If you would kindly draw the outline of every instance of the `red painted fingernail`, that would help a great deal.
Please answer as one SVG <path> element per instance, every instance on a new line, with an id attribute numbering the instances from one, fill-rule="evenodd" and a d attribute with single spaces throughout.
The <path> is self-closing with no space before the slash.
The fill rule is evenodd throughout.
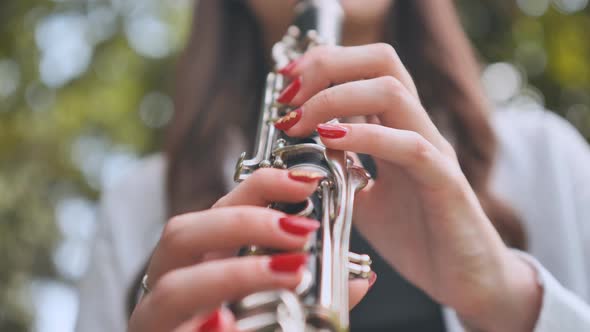
<path id="1" fill-rule="evenodd" d="M 286 115 L 277 120 L 274 125 L 277 129 L 281 130 L 286 131 L 293 127 L 294 125 L 298 123 L 302 116 L 302 111 L 300 108 L 295 110 L 291 111 Z"/>
<path id="2" fill-rule="evenodd" d="M 314 182 L 322 179 L 326 176 L 325 175 L 319 172 L 308 171 L 302 170 L 290 170 L 288 174 L 289 178 L 293 180 L 308 183 Z"/>
<path id="3" fill-rule="evenodd" d="M 278 71 L 279 73 L 285 76 L 291 76 L 293 71 L 298 64 L 301 60 L 301 58 L 299 58 L 292 61 L 286 66 L 282 68 Z"/>
<path id="4" fill-rule="evenodd" d="M 368 281 L 369 283 L 369 289 L 371 289 L 374 284 L 375 283 L 377 278 L 377 274 L 375 272 L 371 272 L 371 274 Z"/>
<path id="5" fill-rule="evenodd" d="M 272 271 L 279 272 L 293 273 L 298 271 L 307 261 L 307 254 L 297 253 L 293 254 L 289 254 L 280 254 L 272 256 L 269 264 Z"/>
<path id="6" fill-rule="evenodd" d="M 320 225 L 317 221 L 301 217 L 288 216 L 290 217 L 284 217 L 279 220 L 280 227 L 286 232 L 294 235 L 303 236 L 307 235 L 312 232 L 318 229 Z"/>
<path id="7" fill-rule="evenodd" d="M 203 322 L 199 325 L 195 331 L 196 332 L 215 332 L 219 330 L 221 323 L 221 312 L 219 309 L 214 312 Z"/>
<path id="8" fill-rule="evenodd" d="M 286 104 L 290 103 L 299 91 L 301 87 L 301 77 L 298 77 L 292 81 L 281 93 L 277 99 L 278 103 Z"/>
<path id="9" fill-rule="evenodd" d="M 332 124 L 319 124 L 316 128 L 319 134 L 322 138 L 335 139 L 344 137 L 348 133 L 348 129 L 344 127 Z"/>

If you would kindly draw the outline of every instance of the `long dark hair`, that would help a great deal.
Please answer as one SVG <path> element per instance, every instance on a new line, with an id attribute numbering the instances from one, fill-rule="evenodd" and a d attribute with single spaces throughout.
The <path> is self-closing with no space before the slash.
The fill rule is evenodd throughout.
<path id="1" fill-rule="evenodd" d="M 259 27 L 244 1 L 200 0 L 196 6 L 191 38 L 178 67 L 176 113 L 168 132 L 167 143 L 165 150 L 168 161 L 167 179 L 168 215 L 173 216 L 181 213 L 209 208 L 226 190 L 222 173 L 223 153 L 228 144 L 226 138 L 230 130 L 240 130 L 244 135 L 248 148 L 252 146 L 260 99 L 268 64 Z M 452 0 L 432 1 L 396 0 L 391 10 L 391 16 L 383 40 L 394 46 L 415 80 L 422 101 L 432 118 L 455 147 L 462 169 L 478 197 L 486 213 L 507 244 L 522 249 L 526 247 L 525 229 L 511 210 L 490 192 L 490 178 L 496 151 L 496 142 L 490 121 L 490 108 L 479 85 L 479 67 L 468 40 L 461 28 Z"/>

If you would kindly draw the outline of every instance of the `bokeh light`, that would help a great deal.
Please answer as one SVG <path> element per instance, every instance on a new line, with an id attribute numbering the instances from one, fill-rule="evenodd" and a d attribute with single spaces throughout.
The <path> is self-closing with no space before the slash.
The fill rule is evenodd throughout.
<path id="1" fill-rule="evenodd" d="M 542 45 L 537 42 L 533 41 L 528 41 L 520 44 L 516 47 L 514 57 L 516 62 L 520 64 L 524 68 L 526 72 L 529 77 L 536 77 L 544 73 L 547 67 L 548 61 L 548 57 L 545 50 Z"/>
<path id="2" fill-rule="evenodd" d="M 483 86 L 490 99 L 497 104 L 502 104 L 507 102 L 518 93 L 519 93 L 522 87 L 524 79 L 521 71 L 518 70 L 514 65 L 507 63 L 496 63 L 487 66 L 483 72 L 482 77 Z"/>
<path id="3" fill-rule="evenodd" d="M 154 16 L 148 15 L 134 15 L 128 19 L 125 31 L 130 44 L 136 52 L 144 56 L 152 58 L 161 58 L 169 55 L 172 50 L 170 30 L 166 23 Z"/>
<path id="4" fill-rule="evenodd" d="M 139 110 L 141 119 L 145 125 L 151 128 L 161 128 L 168 124 L 168 123 L 172 118 L 174 110 L 173 102 L 171 97 L 159 92 L 151 92 L 142 99 Z"/>
<path id="5" fill-rule="evenodd" d="M 577 12 L 583 10 L 587 7 L 588 3 L 588 0 L 553 0 L 553 3 L 558 10 L 564 13 L 569 14 Z"/>
<path id="6" fill-rule="evenodd" d="M 41 79 L 47 85 L 53 87 L 59 87 L 63 85 L 85 73 L 90 63 L 93 52 L 93 48 L 88 37 L 88 27 L 86 16 L 78 13 L 63 13 L 61 14 L 53 14 L 43 19 L 38 25 L 36 29 L 36 39 L 37 45 L 41 52 L 41 59 L 39 67 Z"/>
<path id="7" fill-rule="evenodd" d="M 550 0 L 516 0 L 519 7 L 526 15 L 538 17 L 545 14 L 550 5 Z"/>
<path id="8" fill-rule="evenodd" d="M 40 112 L 49 110 L 54 105 L 55 99 L 55 91 L 51 88 L 50 88 L 39 82 L 31 82 L 27 87 L 25 93 L 25 97 L 26 103 L 32 111 Z"/>

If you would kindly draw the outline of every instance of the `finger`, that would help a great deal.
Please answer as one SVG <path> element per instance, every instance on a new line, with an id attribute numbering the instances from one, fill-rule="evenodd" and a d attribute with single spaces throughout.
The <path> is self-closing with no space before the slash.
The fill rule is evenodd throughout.
<path id="1" fill-rule="evenodd" d="M 349 307 L 350 311 L 353 308 L 364 298 L 368 291 L 370 286 L 368 280 L 358 279 L 353 280 L 349 281 Z"/>
<path id="2" fill-rule="evenodd" d="M 302 83 L 299 91 L 291 102 L 292 105 L 300 105 L 322 90 L 334 85 L 348 82 L 387 76 L 395 77 L 413 96 L 418 97 L 416 88 L 411 76 L 401 61 L 396 51 L 391 45 L 383 43 L 351 47 L 329 46 L 315 47 L 304 55 L 288 72 L 289 77 L 302 77 Z"/>
<path id="3" fill-rule="evenodd" d="M 317 94 L 309 100 L 298 110 L 299 114 L 298 121 L 288 128 L 286 133 L 291 136 L 305 136 L 310 134 L 315 128 L 317 124 L 325 122 L 335 118 L 376 115 L 384 126 L 414 131 L 419 133 L 434 144 L 438 144 L 442 137 L 417 99 L 408 93 L 398 80 L 388 76 L 368 80 L 351 82 L 332 87 Z"/>
<path id="4" fill-rule="evenodd" d="M 313 193 L 320 178 L 318 173 L 310 172 L 301 172 L 301 168 L 288 171 L 272 168 L 263 168 L 256 171 L 227 195 L 222 198 L 213 206 L 214 208 L 241 205 L 267 206 L 272 202 L 278 202 L 295 203 L 303 201 Z M 308 174 L 308 176 L 300 176 L 303 174 Z"/>
<path id="5" fill-rule="evenodd" d="M 183 324 L 178 328 L 173 331 L 175 332 L 209 332 L 213 331 L 218 332 L 238 332 L 237 328 L 235 324 L 235 319 L 233 313 L 223 306 L 222 308 L 215 310 L 211 313 L 204 315 L 200 315 Z"/>
<path id="6" fill-rule="evenodd" d="M 325 132 L 322 141 L 328 148 L 368 154 L 387 162 L 397 165 L 403 169 L 418 182 L 429 188 L 443 188 L 450 185 L 455 181 L 454 177 L 457 167 L 451 167 L 454 160 L 446 156 L 427 140 L 418 133 L 411 131 L 395 129 L 373 124 L 341 124 L 339 125 L 320 125 L 318 130 Z M 339 132 L 338 138 L 326 138 L 330 130 Z"/>
<path id="7" fill-rule="evenodd" d="M 152 287 L 161 276 L 170 270 L 191 265 L 200 261 L 203 254 L 214 251 L 236 250 L 247 245 L 256 245 L 264 247 L 289 251 L 301 249 L 308 240 L 308 235 L 319 227 L 319 223 L 314 220 L 298 217 L 288 216 L 281 212 L 265 208 L 249 207 L 230 207 L 214 209 L 174 217 L 166 224 L 160 240 L 148 267 L 148 273 Z"/>
<path id="8" fill-rule="evenodd" d="M 212 261 L 181 269 L 176 270 L 166 274 L 140 304 L 138 315 L 144 318 L 144 322 L 152 326 L 156 326 L 158 331 L 168 331 L 191 318 L 194 314 L 209 312 L 218 307 L 224 302 L 233 302 L 249 294 L 264 291 L 279 289 L 294 289 L 301 280 L 303 267 L 306 263 L 304 254 L 284 254 L 271 257 L 259 256 L 253 256 Z"/>

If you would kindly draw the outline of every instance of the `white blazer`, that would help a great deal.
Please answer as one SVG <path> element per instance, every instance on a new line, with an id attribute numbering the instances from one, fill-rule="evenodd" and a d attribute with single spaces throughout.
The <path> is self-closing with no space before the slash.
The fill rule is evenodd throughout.
<path id="1" fill-rule="evenodd" d="M 493 124 L 500 143 L 499 155 L 494 173 L 493 189 L 515 209 L 524 222 L 530 245 L 528 253 L 520 255 L 535 267 L 544 291 L 541 312 L 535 328 L 535 332 L 574 331 L 590 331 L 590 150 L 585 140 L 566 122 L 552 113 L 538 110 L 503 110 L 494 113 Z M 141 267 L 147 260 L 159 238 L 165 218 L 165 162 L 161 154 L 147 159 L 118 185 L 104 194 L 101 205 L 101 221 L 94 245 L 91 264 L 87 274 L 80 283 L 80 307 L 77 331 L 84 332 L 104 331 L 121 332 L 126 331 L 125 299 L 128 288 Z M 464 330 L 453 311 L 448 308 L 443 308 L 448 332 L 459 332 Z"/>

